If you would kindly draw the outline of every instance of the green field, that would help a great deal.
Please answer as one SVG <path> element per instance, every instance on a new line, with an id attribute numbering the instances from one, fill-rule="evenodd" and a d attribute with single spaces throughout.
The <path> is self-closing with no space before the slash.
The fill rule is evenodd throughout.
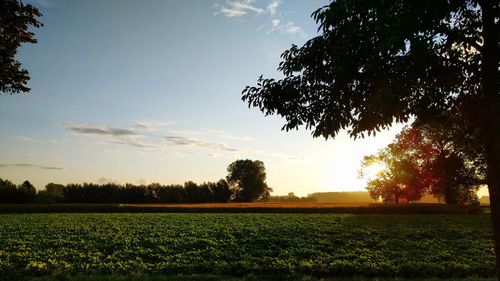
<path id="1" fill-rule="evenodd" d="M 494 273 L 494 257 L 490 217 L 486 215 L 431 215 L 305 214 L 153 214 L 0 214 L 0 276 L 7 278 L 27 278 L 32 277 L 80 275 L 115 276 L 141 274 L 149 274 L 167 276 L 196 274 L 222 276 L 260 276 L 280 274 L 286 276 L 345 277 L 405 277 L 409 278 L 450 277 L 456 278 L 467 277 L 492 277 Z"/>

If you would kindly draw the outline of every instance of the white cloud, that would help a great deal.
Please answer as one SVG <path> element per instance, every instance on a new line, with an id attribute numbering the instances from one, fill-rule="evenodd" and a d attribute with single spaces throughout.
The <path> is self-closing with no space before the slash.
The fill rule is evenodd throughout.
<path id="1" fill-rule="evenodd" d="M 306 36 L 306 35 L 302 27 L 298 26 L 293 22 L 290 21 L 285 24 L 284 24 L 279 20 L 274 18 L 271 22 L 271 29 L 265 32 L 268 34 L 276 31 L 282 33 L 284 33 L 292 35 L 297 35 Z"/>
<path id="2" fill-rule="evenodd" d="M 267 11 L 269 12 L 271 16 L 273 16 L 277 13 L 277 9 L 281 2 L 280 0 L 271 0 L 267 7 Z"/>
<path id="3" fill-rule="evenodd" d="M 292 22 L 288 22 L 285 27 L 285 32 L 289 34 L 297 34 L 304 35 L 304 32 L 302 28 L 296 25 Z"/>
<path id="4" fill-rule="evenodd" d="M 270 17 L 271 23 L 270 28 L 265 32 L 268 34 L 276 31 L 285 34 L 306 36 L 303 28 L 290 21 L 283 23 L 284 22 L 281 18 L 282 13 L 279 13 L 278 9 L 282 2 L 281 0 L 269 0 L 267 6 L 260 7 L 255 4 L 253 0 L 226 0 L 224 4 L 215 4 L 214 6 L 217 10 L 214 14 L 216 15 L 221 14 L 229 18 L 240 18 L 250 13 L 257 15 L 262 14 L 266 14 Z M 267 25 L 261 25 L 256 29 L 259 31 L 264 29 Z"/>
<path id="5" fill-rule="evenodd" d="M 224 4 L 216 4 L 214 7 L 219 10 L 215 12 L 215 15 L 220 14 L 230 18 L 235 18 L 243 16 L 249 13 L 249 12 L 253 13 L 257 15 L 263 13 L 264 9 L 258 7 L 253 4 L 255 2 L 252 0 L 226 0 Z"/>

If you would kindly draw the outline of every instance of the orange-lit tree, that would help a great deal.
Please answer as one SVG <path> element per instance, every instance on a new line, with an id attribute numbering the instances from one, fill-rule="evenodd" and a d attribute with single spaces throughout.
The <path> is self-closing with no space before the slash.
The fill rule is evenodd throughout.
<path id="1" fill-rule="evenodd" d="M 397 136 L 396 141 L 374 155 L 365 156 L 362 162 L 362 167 L 360 171 L 360 176 L 364 178 L 364 171 L 372 165 L 377 164 L 383 167 L 373 178 L 369 178 L 366 187 L 373 199 L 377 199 L 381 198 L 384 202 L 393 203 L 406 203 L 419 200 L 428 189 L 431 183 L 428 166 L 424 162 L 427 158 L 420 157 L 420 153 L 428 147 L 422 144 L 420 134 L 414 130 L 410 129 L 405 129 Z M 421 149 L 416 149 L 415 143 L 421 144 Z"/>
<path id="2" fill-rule="evenodd" d="M 481 154 L 471 154 L 470 145 L 465 149 L 466 143 L 458 136 L 466 133 L 462 129 L 449 123 L 446 128 L 442 123 L 434 122 L 432 126 L 427 123 L 416 122 L 412 127 L 407 127 L 396 137 L 395 141 L 375 155 L 366 156 L 362 162 L 361 177 L 365 176 L 365 170 L 375 163 L 381 163 L 383 168 L 373 179 L 368 179 L 367 188 L 374 199 L 381 197 L 386 202 L 393 202 L 398 203 L 419 200 L 424 193 L 430 193 L 448 203 L 456 204 L 477 203 L 475 193 L 479 185 L 485 182 L 481 170 L 482 165 Z"/>
<path id="3" fill-rule="evenodd" d="M 500 2 L 496 0 L 454 0 L 446 1 L 424 0 L 396 0 L 392 1 L 372 0 L 336 0 L 314 12 L 313 17 L 319 25 L 319 34 L 300 47 L 294 45 L 283 53 L 279 69 L 285 77 L 278 80 L 259 77 L 256 86 L 246 88 L 243 92 L 243 99 L 251 106 L 257 107 L 267 115 L 276 114 L 285 118 L 286 122 L 282 129 L 291 130 L 303 126 L 313 130 L 313 136 L 334 137 L 343 129 L 349 129 L 352 137 L 374 133 L 387 127 L 395 121 L 407 121 L 413 116 L 423 120 L 431 120 L 435 115 L 457 108 L 463 111 L 474 109 L 463 121 L 478 129 L 482 137 L 477 140 L 485 151 L 487 182 L 489 191 L 497 262 L 497 271 L 500 276 L 500 145 L 500 36 Z"/>

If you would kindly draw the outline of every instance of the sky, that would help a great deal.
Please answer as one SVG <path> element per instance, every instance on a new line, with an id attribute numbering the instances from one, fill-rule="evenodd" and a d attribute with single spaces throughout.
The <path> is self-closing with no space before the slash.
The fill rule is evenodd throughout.
<path id="1" fill-rule="evenodd" d="M 292 192 L 301 196 L 315 192 L 364 190 L 366 181 L 357 177 L 362 156 L 375 153 L 392 141 L 403 125 L 398 124 L 376 136 L 354 141 L 344 132 L 334 139 L 313 138 L 305 128 L 289 132 L 280 131 L 285 121 L 275 116 L 264 116 L 257 108 L 249 108 L 241 99 L 241 92 L 248 85 L 255 85 L 258 76 L 281 78 L 277 70 L 281 53 L 294 44 L 301 45 L 317 34 L 317 25 L 310 16 L 313 11 L 327 4 L 328 0 L 259 0 L 149 1 L 107 0 L 64 1 L 60 0 L 30 0 L 44 15 L 39 19 L 45 26 L 34 31 L 38 40 L 37 44 L 22 45 L 17 57 L 30 73 L 30 93 L 0 96 L 0 177 L 18 184 L 27 179 L 40 190 L 49 182 L 61 183 L 108 182 L 144 184 L 151 183 L 174 184 L 192 180 L 196 182 L 215 181 L 226 176 L 228 164 L 238 159 L 263 160 L 267 173 L 267 182 L 276 195 Z"/>

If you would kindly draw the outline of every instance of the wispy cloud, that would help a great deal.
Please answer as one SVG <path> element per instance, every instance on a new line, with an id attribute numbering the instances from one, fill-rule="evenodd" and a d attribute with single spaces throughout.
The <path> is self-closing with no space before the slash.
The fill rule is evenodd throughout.
<path id="1" fill-rule="evenodd" d="M 207 153 L 211 157 L 217 157 L 226 155 L 237 156 L 251 155 L 268 156 L 282 158 L 296 159 L 295 156 L 283 154 L 278 152 L 261 151 L 248 146 L 239 146 L 248 141 L 253 139 L 249 136 L 233 134 L 227 131 L 210 129 L 192 129 L 176 128 L 170 123 L 142 121 L 123 126 L 113 126 L 97 124 L 77 123 L 67 122 L 62 125 L 65 129 L 72 133 L 90 138 L 99 144 L 123 144 L 135 148 L 142 149 L 138 152 L 149 152 L 162 153 L 170 155 L 183 155 L 184 153 L 201 152 Z M 103 152 L 119 155 L 123 154 L 125 150 L 114 148 L 110 149 L 108 148 Z"/>
<path id="2" fill-rule="evenodd" d="M 282 13 L 279 12 L 280 5 L 282 4 L 282 0 L 268 0 L 267 6 L 259 6 L 252 0 L 227 0 L 222 4 L 215 4 L 214 7 L 216 9 L 215 16 L 220 14 L 229 18 L 240 18 L 248 14 L 260 15 L 261 14 L 267 14 L 270 18 L 270 25 L 261 25 L 256 29 L 259 31 L 264 29 L 267 27 L 266 33 L 279 32 L 285 34 L 306 36 L 304 29 L 291 21 L 282 20 Z"/>
<path id="3" fill-rule="evenodd" d="M 113 127 L 103 127 L 94 125 L 84 124 L 65 124 L 65 128 L 66 128 L 76 133 L 83 134 L 93 135 L 110 136 L 114 136 L 116 137 L 138 135 L 130 129 L 119 128 Z"/>
<path id="4" fill-rule="evenodd" d="M 241 152 L 241 150 L 230 146 L 228 144 L 221 142 L 212 142 L 195 139 L 181 136 L 165 136 L 165 140 L 167 144 L 177 146 L 188 148 L 202 148 L 210 150 L 220 151 L 233 152 Z"/>
<path id="5" fill-rule="evenodd" d="M 17 141 L 30 142 L 39 142 L 41 141 L 30 137 L 24 136 L 16 136 L 18 135 L 10 137 L 12 139 Z"/>
<path id="6" fill-rule="evenodd" d="M 241 141 L 251 140 L 252 138 L 248 136 L 240 135 L 235 135 L 227 132 L 223 130 L 212 130 L 208 129 L 192 130 L 177 129 L 173 129 L 169 130 L 170 133 L 188 136 L 209 136 L 231 140 L 243 140 Z"/>
<path id="7" fill-rule="evenodd" d="M 98 125 L 87 124 L 69 123 L 64 123 L 63 127 L 72 132 L 77 134 L 96 137 L 100 137 L 106 140 L 111 143 L 123 144 L 138 148 L 148 148 L 152 146 L 144 142 L 144 135 L 128 127 L 117 127 Z"/>
<path id="8" fill-rule="evenodd" d="M 265 32 L 268 34 L 277 31 L 277 32 L 284 33 L 292 35 L 297 35 L 306 36 L 305 32 L 304 32 L 303 28 L 290 21 L 286 23 L 282 23 L 282 21 L 278 19 L 275 19 L 271 20 L 271 28 Z"/>
<path id="9" fill-rule="evenodd" d="M 17 164 L 0 164 L 0 168 L 36 168 L 46 170 L 63 170 L 63 168 L 62 167 L 54 166 L 43 165 L 26 163 L 19 163 Z"/>
<path id="10" fill-rule="evenodd" d="M 221 14 L 229 18 L 237 18 L 245 15 L 249 13 L 253 13 L 257 15 L 263 13 L 265 10 L 254 5 L 254 0 L 226 0 L 224 4 L 215 4 L 214 6 L 217 10 L 215 13 L 215 15 Z"/>
<path id="11" fill-rule="evenodd" d="M 168 122 L 150 121 L 137 121 L 132 127 L 135 129 L 149 131 L 156 131 L 162 128 L 167 127 L 173 125 L 173 122 Z"/>

